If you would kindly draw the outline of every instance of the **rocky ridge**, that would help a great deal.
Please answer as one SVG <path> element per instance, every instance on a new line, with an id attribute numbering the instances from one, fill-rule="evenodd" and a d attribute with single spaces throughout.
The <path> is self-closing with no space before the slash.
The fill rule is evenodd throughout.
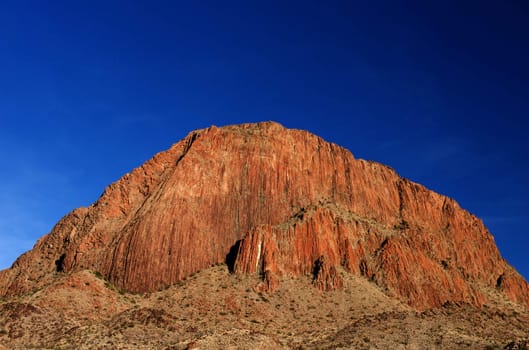
<path id="1" fill-rule="evenodd" d="M 349 151 L 305 131 L 287 129 L 276 123 L 258 123 L 205 129 L 192 132 L 184 139 L 109 186 L 91 207 L 76 209 L 59 221 L 50 233 L 39 240 L 33 249 L 19 258 L 9 270 L 0 271 L 0 296 L 14 297 L 41 288 L 51 282 L 56 275 L 88 270 L 96 271 L 119 289 L 134 292 L 151 292 L 173 285 L 198 271 L 223 262 L 236 274 L 260 274 L 263 282 L 256 288 L 273 292 L 285 277 L 310 276 L 314 286 L 323 290 L 341 289 L 343 285 L 340 269 L 369 279 L 386 293 L 419 310 L 460 302 L 480 307 L 488 302 L 486 289 L 496 290 L 514 303 L 529 307 L 529 287 L 526 281 L 502 259 L 491 235 L 480 220 L 461 208 L 455 201 L 399 176 L 394 170 L 378 163 L 356 159 Z"/>

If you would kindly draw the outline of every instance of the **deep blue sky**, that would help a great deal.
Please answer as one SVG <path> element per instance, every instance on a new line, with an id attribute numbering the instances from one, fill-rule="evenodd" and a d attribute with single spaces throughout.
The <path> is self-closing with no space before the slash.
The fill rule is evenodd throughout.
<path id="1" fill-rule="evenodd" d="M 0 6 L 0 268 L 9 266 L 19 254 L 28 249 L 72 208 L 88 205 L 97 199 L 104 187 L 196 128 L 273 119 L 288 127 L 306 129 L 350 149 L 356 157 L 375 160 L 390 165 L 402 175 L 456 199 L 464 207 L 483 219 L 494 235 L 502 255 L 524 275 L 529 276 L 528 246 L 529 210 L 529 140 L 529 2 L 523 0 L 471 1 L 299 1 L 263 1 L 258 3 L 223 1 L 122 1 L 5 1 Z"/>

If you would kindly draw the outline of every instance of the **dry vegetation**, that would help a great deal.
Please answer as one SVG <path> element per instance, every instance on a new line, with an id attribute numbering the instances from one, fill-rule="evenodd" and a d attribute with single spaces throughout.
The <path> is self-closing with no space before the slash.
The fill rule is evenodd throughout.
<path id="1" fill-rule="evenodd" d="M 283 280 L 277 291 L 271 294 L 259 293 L 255 287 L 260 281 L 258 276 L 235 275 L 229 273 L 226 265 L 218 265 L 197 273 L 181 283 L 158 292 L 144 295 L 132 294 L 117 290 L 110 284 L 92 272 L 85 271 L 71 275 L 58 274 L 54 282 L 39 291 L 0 303 L 0 344 L 10 349 L 274 349 L 484 349 L 523 348 L 523 339 L 529 338 L 529 313 L 518 306 L 503 300 L 495 291 L 490 291 L 491 303 L 480 311 L 467 305 L 450 304 L 438 309 L 418 312 L 388 296 L 366 279 L 343 273 L 344 289 L 340 291 L 321 292 L 312 286 L 310 277 Z"/>

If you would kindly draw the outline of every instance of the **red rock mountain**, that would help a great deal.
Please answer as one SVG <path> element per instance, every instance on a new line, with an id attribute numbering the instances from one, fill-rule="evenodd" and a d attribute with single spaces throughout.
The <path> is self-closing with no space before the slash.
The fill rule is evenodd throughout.
<path id="1" fill-rule="evenodd" d="M 91 207 L 76 209 L 60 220 L 50 233 L 40 239 L 32 250 L 21 256 L 10 269 L 0 272 L 0 296 L 17 295 L 45 285 L 53 275 L 87 269 L 97 271 L 118 287 L 133 292 L 153 291 L 173 284 L 198 270 L 226 261 L 234 273 L 259 274 L 264 278 L 260 288 L 272 292 L 283 278 L 310 274 L 317 288 L 329 290 L 341 287 L 343 270 L 369 278 L 389 295 L 398 298 L 419 309 L 439 306 L 447 302 L 466 302 L 479 306 L 487 301 L 483 289 L 497 289 L 514 302 L 529 306 L 529 287 L 526 281 L 502 259 L 491 235 L 480 220 L 461 208 L 455 201 L 401 177 L 390 168 L 378 163 L 356 159 L 349 151 L 305 131 L 287 129 L 276 123 L 259 123 L 198 130 L 109 186 Z"/>

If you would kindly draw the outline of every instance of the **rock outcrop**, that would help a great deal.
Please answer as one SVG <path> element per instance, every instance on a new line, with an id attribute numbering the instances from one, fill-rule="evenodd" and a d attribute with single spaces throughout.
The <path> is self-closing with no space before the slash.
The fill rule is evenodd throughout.
<path id="1" fill-rule="evenodd" d="M 135 292 L 153 291 L 174 284 L 198 270 L 226 260 L 234 273 L 259 273 L 263 278 L 262 290 L 274 291 L 282 277 L 303 275 L 312 276 L 314 285 L 323 290 L 341 288 L 341 272 L 364 275 L 390 294 L 419 309 L 440 306 L 447 302 L 466 302 L 478 306 L 487 301 L 482 288 L 496 289 L 514 302 L 529 306 L 529 288 L 526 281 L 501 258 L 491 235 L 480 220 L 458 206 L 455 201 L 401 177 L 389 167 L 373 162 L 355 159 L 349 151 L 305 131 L 286 129 L 275 123 L 259 123 L 198 130 L 109 186 L 91 207 L 76 209 L 62 219 L 49 234 L 40 239 L 32 250 L 21 256 L 10 269 L 0 272 L 0 296 L 21 294 L 43 285 L 56 273 L 69 273 L 86 269 L 98 272 L 119 288 Z"/>
<path id="2" fill-rule="evenodd" d="M 324 255 L 322 255 L 316 260 L 314 268 L 314 277 L 313 284 L 319 289 L 325 291 L 329 291 L 343 288 L 343 279 L 338 275 L 336 267 L 328 262 L 328 258 Z"/>

